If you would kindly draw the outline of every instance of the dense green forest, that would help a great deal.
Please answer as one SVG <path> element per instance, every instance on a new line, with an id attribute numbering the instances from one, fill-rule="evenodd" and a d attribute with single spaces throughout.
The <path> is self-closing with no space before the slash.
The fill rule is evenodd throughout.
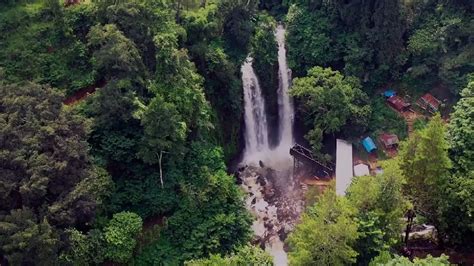
<path id="1" fill-rule="evenodd" d="M 245 207 L 245 196 L 232 172 L 243 148 L 243 105 L 241 65 L 250 54 L 267 104 L 268 121 L 273 133 L 278 126 L 278 48 L 273 33 L 278 24 L 285 25 L 289 65 L 294 77 L 290 94 L 295 100 L 297 126 L 307 145 L 321 161 L 333 161 L 324 140 L 333 137 L 343 137 L 350 140 L 387 131 L 396 133 L 402 141 L 397 156 L 382 162 L 383 175 L 355 177 L 344 197 L 337 195 L 332 187 L 314 197 L 286 242 L 289 265 L 448 265 L 448 257 L 409 259 L 402 256 L 404 217 L 408 210 L 415 210 L 418 219 L 435 226 L 438 246 L 461 252 L 474 248 L 474 4 L 471 0 L 73 0 L 5 0 L 0 6 L 0 265 L 272 265 L 272 257 L 252 242 L 252 216 Z M 442 96 L 441 113 L 419 123 L 410 135 L 404 119 L 385 104 L 379 93 L 390 87 L 414 99 L 434 90 Z"/>

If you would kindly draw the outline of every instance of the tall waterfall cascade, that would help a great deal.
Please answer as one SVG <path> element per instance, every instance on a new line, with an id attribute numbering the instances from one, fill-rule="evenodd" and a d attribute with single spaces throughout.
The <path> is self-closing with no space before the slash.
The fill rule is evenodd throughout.
<path id="1" fill-rule="evenodd" d="M 269 145 L 268 136 L 268 128 L 267 119 L 265 111 L 265 103 L 258 79 L 252 66 L 252 58 L 247 58 L 241 68 L 244 94 L 245 128 L 245 147 L 243 159 L 243 163 L 257 163 L 261 161 L 273 167 L 280 168 L 287 168 L 291 162 L 289 154 L 289 150 L 294 143 L 293 129 L 294 119 L 294 110 L 293 101 L 289 95 L 289 91 L 291 79 L 291 71 L 287 65 L 285 42 L 285 30 L 283 26 L 279 25 L 275 32 L 275 36 L 278 46 L 279 83 L 277 92 L 278 100 L 279 134 L 278 145 L 271 149 Z"/>
<path id="2" fill-rule="evenodd" d="M 258 79 L 252 66 L 252 58 L 248 58 L 241 67 L 243 86 L 245 115 L 245 146 L 242 163 L 245 167 L 239 170 L 239 177 L 242 182 L 242 189 L 247 192 L 246 207 L 256 218 L 252 227 L 256 239 L 265 246 L 265 250 L 273 256 L 275 266 L 286 266 L 289 262 L 280 233 L 288 234 L 294 227 L 300 214 L 304 208 L 302 194 L 292 178 L 292 162 L 289 151 L 294 143 L 293 129 L 294 119 L 294 109 L 293 102 L 289 94 L 291 82 L 291 70 L 287 67 L 285 41 L 285 29 L 280 24 L 275 31 L 275 38 L 278 44 L 278 51 L 279 79 L 277 92 L 278 114 L 278 138 L 276 147 L 270 148 L 268 139 L 269 131 L 265 109 L 265 103 Z"/>

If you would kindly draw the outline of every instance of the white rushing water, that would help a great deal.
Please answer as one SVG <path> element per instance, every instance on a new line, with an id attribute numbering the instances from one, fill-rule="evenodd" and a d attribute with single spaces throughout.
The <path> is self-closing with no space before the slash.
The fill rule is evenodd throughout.
<path id="1" fill-rule="evenodd" d="M 286 29 L 281 25 L 279 25 L 276 30 L 275 34 L 278 45 L 279 82 L 278 94 L 279 116 L 279 129 L 280 139 L 278 148 L 287 153 L 294 143 L 293 129 L 294 119 L 294 112 L 293 99 L 289 96 L 289 92 L 291 77 L 291 71 L 287 65 L 285 42 L 285 37 Z"/>
<path id="2" fill-rule="evenodd" d="M 241 68 L 243 85 L 244 97 L 245 142 L 244 159 L 247 162 L 252 161 L 256 163 L 260 160 L 262 160 L 264 155 L 268 154 L 269 150 L 268 133 L 268 127 L 265 109 L 265 102 L 263 97 L 258 79 L 252 66 L 252 58 L 247 58 Z"/>

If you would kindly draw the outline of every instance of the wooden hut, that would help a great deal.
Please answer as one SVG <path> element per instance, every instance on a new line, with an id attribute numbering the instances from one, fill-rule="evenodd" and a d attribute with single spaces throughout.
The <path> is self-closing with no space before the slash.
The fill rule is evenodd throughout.
<path id="1" fill-rule="evenodd" d="M 411 105 L 411 104 L 406 102 L 400 97 L 396 95 L 387 99 L 388 104 L 398 111 L 401 112 L 407 111 Z"/>
<path id="2" fill-rule="evenodd" d="M 417 101 L 417 105 L 424 110 L 426 110 L 431 113 L 437 112 L 438 111 L 441 104 L 441 101 L 439 100 L 429 93 L 428 93 L 424 95 Z"/>
<path id="3" fill-rule="evenodd" d="M 382 133 L 379 137 L 380 142 L 383 144 L 386 149 L 396 148 L 398 146 L 399 142 L 398 136 L 394 134 Z"/>

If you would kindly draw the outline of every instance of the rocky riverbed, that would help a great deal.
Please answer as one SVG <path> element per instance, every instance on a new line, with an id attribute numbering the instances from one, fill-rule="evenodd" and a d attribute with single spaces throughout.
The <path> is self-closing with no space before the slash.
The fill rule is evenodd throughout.
<path id="1" fill-rule="evenodd" d="M 264 166 L 261 162 L 260 166 L 246 166 L 239 169 L 237 176 L 242 187 L 247 195 L 245 204 L 248 210 L 254 215 L 255 219 L 252 226 L 254 233 L 254 244 L 259 245 L 274 256 L 274 261 L 276 265 L 287 265 L 286 247 L 283 243 L 287 236 L 293 229 L 301 214 L 304 209 L 304 205 L 303 194 L 299 185 L 292 180 L 291 170 L 279 171 Z"/>

